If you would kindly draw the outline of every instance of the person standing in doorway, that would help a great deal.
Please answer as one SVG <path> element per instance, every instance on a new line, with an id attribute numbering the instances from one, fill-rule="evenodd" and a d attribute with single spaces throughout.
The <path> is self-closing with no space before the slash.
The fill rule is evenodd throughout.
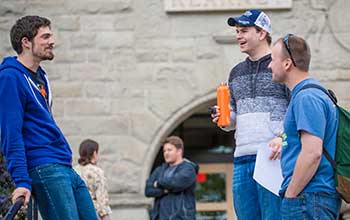
<path id="1" fill-rule="evenodd" d="M 287 108 L 289 92 L 285 86 L 277 83 L 272 82 L 272 74 L 268 67 L 271 60 L 271 52 L 270 48 L 271 40 L 271 25 L 269 17 L 262 11 L 258 10 L 249 10 L 237 17 L 230 17 L 228 20 L 228 25 L 235 28 L 236 32 L 236 37 L 241 52 L 249 55 L 244 61 L 236 65 L 229 74 L 228 83 L 230 89 L 231 121 L 231 127 L 221 127 L 222 130 L 227 131 L 235 130 L 235 134 L 236 148 L 234 154 L 234 168 L 232 186 L 234 207 L 238 220 L 280 220 L 280 198 L 256 182 L 253 177 L 256 159 L 256 155 L 259 148 L 270 146 L 271 150 L 271 154 L 270 159 L 279 159 L 281 150 L 282 140 L 279 136 L 283 133 L 283 120 Z M 216 123 L 220 114 L 220 109 L 216 106 L 216 113 L 212 114 L 213 122 Z"/>
<path id="2" fill-rule="evenodd" d="M 161 220 L 178 219 L 195 220 L 196 209 L 195 206 L 195 197 L 194 193 L 196 182 L 196 172 L 198 174 L 199 166 L 193 162 L 183 158 L 184 146 L 182 139 L 176 136 L 171 136 L 166 138 L 163 145 L 163 154 L 165 162 L 154 170 L 150 177 L 146 182 L 145 193 L 146 196 L 155 198 L 153 210 L 151 212 L 151 220 Z"/>
<path id="3" fill-rule="evenodd" d="M 32 194 L 37 203 L 43 220 L 97 220 L 97 216 L 89 193 L 84 182 L 72 167 L 72 153 L 68 143 L 55 121 L 52 112 L 52 96 L 47 75 L 40 65 L 42 61 L 54 59 L 53 49 L 55 44 L 50 20 L 39 16 L 26 16 L 17 20 L 10 33 L 12 46 L 18 56 L 5 58 L 0 66 L 0 109 L 1 149 L 5 156 L 7 167 L 16 187 L 12 195 L 13 202 L 20 196 L 25 196 L 25 205 Z"/>

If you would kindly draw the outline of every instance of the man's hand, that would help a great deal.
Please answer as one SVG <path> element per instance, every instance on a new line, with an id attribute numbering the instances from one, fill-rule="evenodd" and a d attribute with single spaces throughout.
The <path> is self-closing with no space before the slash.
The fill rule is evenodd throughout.
<path id="1" fill-rule="evenodd" d="M 272 152 L 271 153 L 269 157 L 270 160 L 275 160 L 280 159 L 281 152 L 282 146 L 282 138 L 278 137 L 273 139 L 268 143 L 268 145 Z"/>
<path id="2" fill-rule="evenodd" d="M 218 106 L 216 105 L 212 107 L 215 109 L 215 113 L 213 113 L 211 114 L 212 120 L 213 123 L 217 123 L 218 119 L 220 115 L 220 110 Z"/>
<path id="3" fill-rule="evenodd" d="M 295 198 L 299 195 L 296 194 L 296 195 L 289 191 L 291 190 L 288 190 L 288 187 L 287 189 L 284 196 L 286 198 L 291 198 L 289 199 L 294 198 Z"/>
<path id="4" fill-rule="evenodd" d="M 23 187 L 20 187 L 16 188 L 12 194 L 12 203 L 16 203 L 15 202 L 19 197 L 24 196 L 25 200 L 24 201 L 24 205 L 22 206 L 26 206 L 28 203 L 31 195 L 31 191 L 28 189 Z"/>
<path id="5" fill-rule="evenodd" d="M 102 215 L 101 220 L 110 220 L 110 216 L 108 214 L 103 216 Z"/>

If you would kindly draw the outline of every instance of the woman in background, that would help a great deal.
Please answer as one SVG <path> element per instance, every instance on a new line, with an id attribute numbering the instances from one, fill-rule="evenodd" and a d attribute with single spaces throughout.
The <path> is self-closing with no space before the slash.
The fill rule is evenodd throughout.
<path id="1" fill-rule="evenodd" d="M 74 167 L 76 171 L 81 177 L 85 182 L 92 198 L 96 211 L 98 215 L 101 220 L 109 220 L 112 212 L 110 207 L 108 203 L 108 193 L 106 187 L 106 179 L 103 170 L 96 165 L 99 158 L 98 154 L 99 146 L 97 142 L 90 139 L 86 139 L 80 144 L 79 151 L 80 157 L 78 161 L 79 164 Z"/>

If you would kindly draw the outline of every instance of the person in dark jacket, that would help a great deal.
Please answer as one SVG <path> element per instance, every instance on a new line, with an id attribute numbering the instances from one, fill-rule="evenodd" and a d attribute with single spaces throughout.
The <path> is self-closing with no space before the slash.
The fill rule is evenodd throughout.
<path id="1" fill-rule="evenodd" d="M 52 112 L 52 96 L 47 75 L 40 65 L 42 61 L 54 59 L 54 40 L 51 28 L 51 22 L 46 18 L 35 16 L 26 16 L 17 20 L 10 33 L 12 46 L 19 56 L 13 57 L 5 57 L 0 66 L 0 119 L 1 149 L 5 156 L 8 170 L 15 185 L 15 189 L 12 195 L 13 202 L 20 196 L 24 197 L 27 204 L 32 194 L 39 207 L 41 215 L 44 220 L 97 220 L 97 216 L 89 193 L 84 182 L 72 168 L 72 153 L 68 143 L 55 121 Z"/>
<path id="2" fill-rule="evenodd" d="M 178 136 L 170 136 L 164 141 L 163 152 L 165 163 L 157 167 L 146 182 L 145 195 L 148 197 L 154 197 L 155 199 L 154 206 L 151 215 L 151 220 L 195 220 L 195 198 L 194 193 L 196 182 L 196 173 L 198 172 L 199 166 L 193 162 L 183 158 L 184 147 L 183 142 Z"/>

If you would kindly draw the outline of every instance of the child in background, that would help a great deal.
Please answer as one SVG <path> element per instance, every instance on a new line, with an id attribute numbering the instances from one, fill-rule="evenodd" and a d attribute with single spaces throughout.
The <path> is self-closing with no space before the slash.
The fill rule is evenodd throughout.
<path id="1" fill-rule="evenodd" d="M 110 207 L 108 203 L 108 193 L 106 187 L 106 179 L 103 170 L 96 165 L 99 158 L 98 154 L 99 146 L 97 142 L 89 139 L 85 139 L 80 145 L 79 151 L 80 157 L 78 161 L 79 164 L 74 167 L 77 173 L 79 174 L 86 184 L 92 198 L 96 211 L 98 215 L 101 220 L 109 220 L 112 212 Z"/>

